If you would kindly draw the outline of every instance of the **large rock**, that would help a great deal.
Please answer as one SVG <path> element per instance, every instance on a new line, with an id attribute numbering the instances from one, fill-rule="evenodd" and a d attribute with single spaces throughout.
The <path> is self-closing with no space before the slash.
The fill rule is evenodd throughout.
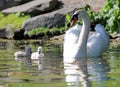
<path id="1" fill-rule="evenodd" d="M 34 16 L 45 13 L 55 10 L 58 8 L 59 8 L 59 6 L 60 2 L 57 0 L 34 0 L 32 1 L 21 5 L 15 6 L 11 8 L 6 9 L 1 11 L 3 13 L 11 13 L 22 12 L 26 14 L 30 14 L 30 15 Z"/>
<path id="2" fill-rule="evenodd" d="M 25 32 L 24 34 L 27 34 L 29 30 L 30 31 L 32 29 L 34 29 L 40 27 L 45 27 L 49 28 L 54 27 L 60 27 L 65 25 L 65 17 L 66 13 L 72 13 L 75 8 L 76 7 L 72 7 L 72 6 L 68 8 L 67 6 L 65 7 L 64 7 L 58 10 L 50 12 L 46 14 L 41 15 L 34 17 L 33 17 L 29 19 L 23 23 L 22 28 L 23 30 L 24 28 Z M 79 7 L 83 5 L 80 4 L 76 6 L 78 6 Z"/>
<path id="3" fill-rule="evenodd" d="M 0 10 L 1 10 L 14 6 L 18 4 L 18 1 L 12 0 L 0 0 Z"/>
<path id="4" fill-rule="evenodd" d="M 0 29 L 0 38 L 9 39 L 13 39 L 14 33 L 15 32 L 10 32 L 10 30 L 8 29 Z"/>
<path id="5" fill-rule="evenodd" d="M 14 30 L 13 26 L 15 25 L 9 24 L 8 24 L 5 29 L 0 29 L 0 37 L 2 38 L 13 39 L 14 35 L 15 28 Z"/>
<path id="6" fill-rule="evenodd" d="M 32 29 L 40 27 L 49 27 L 47 28 L 56 27 L 63 26 L 65 22 L 65 15 L 63 14 L 57 13 L 53 13 L 55 14 L 46 14 L 35 17 L 29 19 L 23 23 L 22 28 L 23 29 L 25 30 L 25 34 L 28 34 L 26 33 Z"/>
<path id="7" fill-rule="evenodd" d="M 0 11 L 7 8 L 18 5 L 31 1 L 32 0 L 0 0 Z"/>
<path id="8" fill-rule="evenodd" d="M 6 30 L 4 29 L 0 29 L 0 38 L 6 38 Z"/>
<path id="9" fill-rule="evenodd" d="M 0 0 L 0 6 L 2 2 L 4 4 L 6 5 L 5 1 L 11 1 L 10 3 L 15 3 L 13 2 L 12 1 L 32 1 L 25 4 L 22 4 L 25 2 L 21 2 L 22 5 L 16 6 L 9 9 L 4 10 L 1 12 L 8 13 L 18 12 L 22 11 L 22 12 L 31 14 L 32 16 L 37 15 L 39 16 L 33 17 L 24 22 L 20 31 L 16 31 L 14 34 L 14 37 L 13 38 L 21 39 L 25 37 L 24 36 L 23 33 L 28 34 L 26 33 L 32 29 L 40 27 L 49 27 L 49 28 L 57 26 L 63 26 L 65 23 L 65 14 L 73 11 L 73 9 L 78 8 L 80 8 L 86 5 L 86 4 L 90 5 L 93 9 L 91 9 L 95 11 L 99 11 L 99 10 L 103 5 L 105 1 L 106 0 L 93 0 L 92 2 L 89 0 L 70 0 L 72 1 L 66 0 L 32 0 L 34 1 L 28 0 Z M 7 30 L 0 30 L 0 36 L 3 37 L 3 36 L 7 37 L 8 35 L 11 35 L 11 33 L 9 34 L 9 29 Z M 6 35 L 7 33 L 7 36 L 4 36 Z M 90 4 L 93 3 L 92 5 Z M 62 2 L 59 2 L 60 1 Z"/>

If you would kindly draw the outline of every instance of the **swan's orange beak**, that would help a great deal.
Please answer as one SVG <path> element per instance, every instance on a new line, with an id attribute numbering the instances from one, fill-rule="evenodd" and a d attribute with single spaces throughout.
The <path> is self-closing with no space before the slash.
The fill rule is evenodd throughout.
<path id="1" fill-rule="evenodd" d="M 71 27 L 72 25 L 73 27 L 78 20 L 78 18 L 74 16 L 72 19 L 71 23 Z"/>

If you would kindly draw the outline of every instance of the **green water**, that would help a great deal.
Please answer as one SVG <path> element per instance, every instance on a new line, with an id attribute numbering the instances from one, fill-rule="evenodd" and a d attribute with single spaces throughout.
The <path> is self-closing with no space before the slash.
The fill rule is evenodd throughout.
<path id="1" fill-rule="evenodd" d="M 0 87 L 120 87 L 120 42 L 116 42 L 114 41 L 110 42 L 110 45 L 108 49 L 103 55 L 102 57 L 94 58 L 88 58 L 86 59 L 86 63 L 81 66 L 79 64 L 79 67 L 80 69 L 77 68 L 77 74 L 72 71 L 76 70 L 71 68 L 69 69 L 65 69 L 63 62 L 63 57 L 62 55 L 63 51 L 63 47 L 61 43 L 59 44 L 52 43 L 48 42 L 32 41 L 33 42 L 27 41 L 14 41 L 9 40 L 11 41 L 0 41 Z M 27 58 L 19 59 L 15 59 L 14 56 L 14 52 L 21 50 L 24 51 L 24 47 L 27 45 L 28 45 L 32 48 L 32 52 L 33 52 L 37 51 L 37 47 L 40 46 L 44 47 L 43 48 L 44 57 L 41 64 L 38 62 L 39 60 L 34 61 L 30 62 L 29 61 Z M 71 73 L 65 73 L 65 70 L 69 70 L 67 71 Z M 67 81 L 67 79 L 72 79 L 71 81 Z M 77 81 L 76 79 L 77 77 Z"/>

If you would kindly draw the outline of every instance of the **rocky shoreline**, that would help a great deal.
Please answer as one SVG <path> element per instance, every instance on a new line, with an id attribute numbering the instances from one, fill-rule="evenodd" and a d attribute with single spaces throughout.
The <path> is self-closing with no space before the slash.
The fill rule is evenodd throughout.
<path id="1" fill-rule="evenodd" d="M 35 28 L 41 27 L 45 27 L 50 28 L 55 26 L 56 27 L 64 26 L 65 24 L 65 15 L 66 13 L 70 13 L 71 14 L 75 8 L 80 8 L 84 6 L 89 5 L 93 11 L 98 12 L 100 11 L 101 7 L 105 4 L 105 0 L 93 0 L 91 3 L 91 0 L 71 0 L 73 1 L 67 0 L 0 0 L 1 4 L 0 5 L 0 11 L 5 14 L 20 12 L 22 12 L 26 14 L 30 14 L 31 16 L 31 18 L 25 21 L 22 25 L 20 30 L 15 29 L 11 34 L 10 29 L 10 27 L 8 27 L 5 29 L 0 29 L 0 38 L 7 39 L 27 39 L 27 32 Z M 118 34 L 113 34 L 109 36 L 111 37 L 109 38 L 113 39 L 120 38 L 120 35 Z"/>

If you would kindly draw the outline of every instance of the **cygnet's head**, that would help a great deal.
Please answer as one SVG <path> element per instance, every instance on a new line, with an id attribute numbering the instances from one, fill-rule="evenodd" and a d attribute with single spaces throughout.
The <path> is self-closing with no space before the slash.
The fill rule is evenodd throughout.
<path id="1" fill-rule="evenodd" d="M 25 53 L 29 55 L 31 55 L 31 48 L 28 46 L 26 46 L 25 49 Z"/>
<path id="2" fill-rule="evenodd" d="M 39 54 L 42 53 L 42 47 L 40 46 L 39 45 L 38 50 Z"/>

